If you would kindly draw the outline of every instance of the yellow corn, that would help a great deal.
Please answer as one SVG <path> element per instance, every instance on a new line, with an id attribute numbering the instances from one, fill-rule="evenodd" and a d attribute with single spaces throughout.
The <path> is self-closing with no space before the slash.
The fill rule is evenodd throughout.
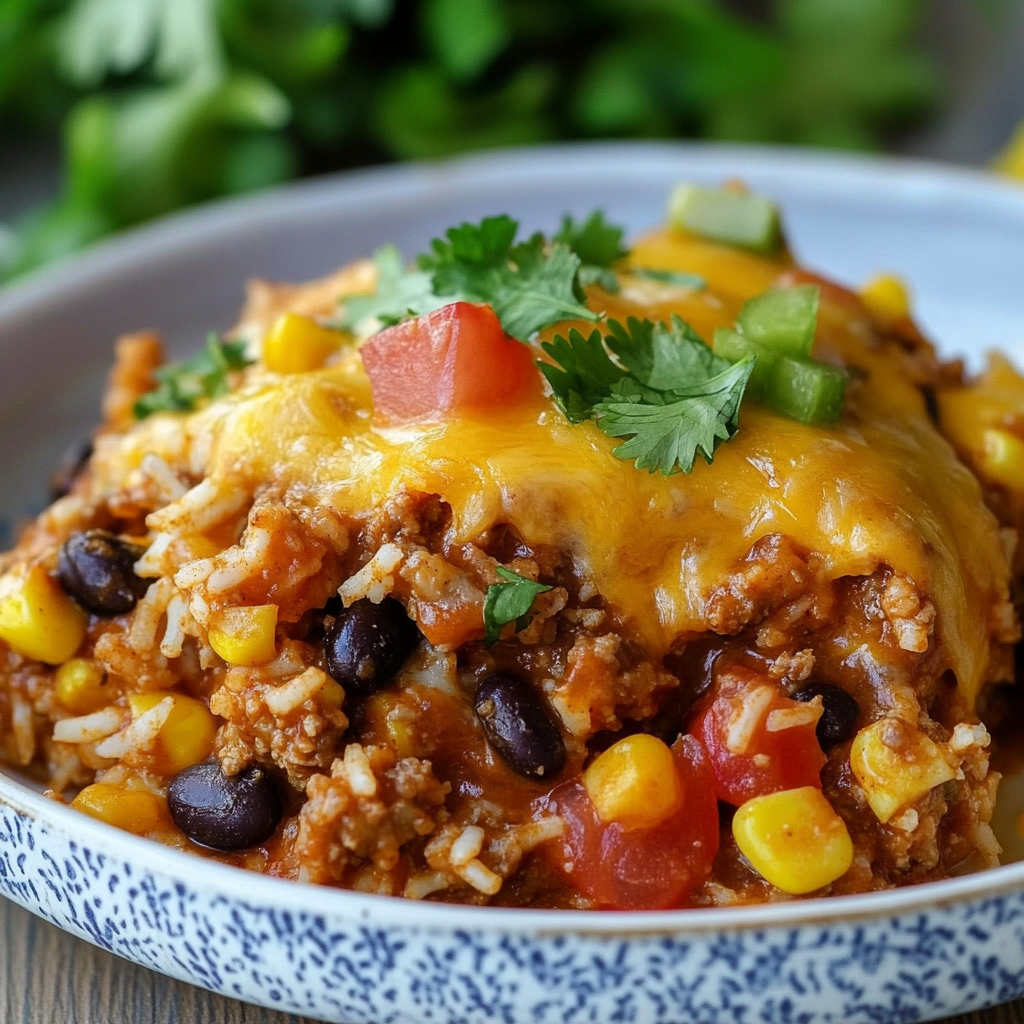
<path id="1" fill-rule="evenodd" d="M 56 694 L 59 701 L 66 709 L 77 714 L 87 714 L 110 704 L 116 697 L 116 690 L 109 684 L 107 674 L 102 667 L 95 662 L 79 658 L 73 658 L 59 667 L 55 679 Z"/>
<path id="2" fill-rule="evenodd" d="M 1024 123 L 1016 130 L 1006 148 L 999 156 L 994 163 L 994 169 L 1006 175 L 1024 180 Z"/>
<path id="3" fill-rule="evenodd" d="M 337 351 L 345 337 L 342 332 L 324 327 L 310 317 L 295 313 L 285 313 L 277 319 L 264 339 L 263 350 L 263 361 L 268 370 L 279 373 L 298 373 L 320 369 L 332 354 Z"/>
<path id="4" fill-rule="evenodd" d="M 910 299 L 906 284 L 899 276 L 892 274 L 880 274 L 870 280 L 862 288 L 859 295 L 872 313 L 883 322 L 892 322 L 910 314 Z"/>
<path id="5" fill-rule="evenodd" d="M 276 605 L 262 605 L 229 608 L 213 613 L 210 618 L 209 641 L 215 652 L 231 665 L 250 667 L 266 664 L 276 657 L 275 633 L 278 619 L 278 609 Z"/>
<path id="6" fill-rule="evenodd" d="M 769 883 L 789 894 L 800 895 L 820 889 L 841 877 L 850 867 L 853 857 L 853 846 L 845 824 L 819 789 L 809 786 L 754 798 L 743 804 L 733 817 L 733 834 L 740 850 L 752 865 Z"/>
<path id="7" fill-rule="evenodd" d="M 162 774 L 172 775 L 206 759 L 212 754 L 217 725 L 216 720 L 202 701 L 179 694 L 169 694 L 173 697 L 174 705 L 157 738 L 154 748 L 153 770 Z M 130 694 L 127 700 L 134 720 L 169 696 L 165 691 Z"/>
<path id="8" fill-rule="evenodd" d="M 885 823 L 937 786 L 953 779 L 956 774 L 938 745 L 912 725 L 895 719 L 882 719 L 861 730 L 853 741 L 850 760 L 853 773 L 864 790 L 869 804 L 879 821 Z"/>
<path id="9" fill-rule="evenodd" d="M 415 713 L 394 694 L 382 692 L 369 697 L 364 706 L 364 720 L 367 733 L 381 738 L 385 735 L 400 757 L 411 757 L 420 753 L 415 725 Z M 324 694 L 328 686 L 332 684 L 344 695 L 343 690 L 331 679 L 320 693 Z"/>
<path id="10" fill-rule="evenodd" d="M 341 707 L 344 701 L 345 694 L 343 689 L 335 680 L 328 678 L 321 688 L 319 692 L 320 699 L 326 704 L 337 708 Z"/>
<path id="11" fill-rule="evenodd" d="M 680 805 L 682 791 L 672 752 L 662 740 L 648 734 L 637 734 L 619 740 L 595 759 L 584 774 L 585 788 L 601 820 L 607 823 L 617 822 L 627 828 L 654 827 L 670 816 Z"/>
<path id="12" fill-rule="evenodd" d="M 85 788 L 73 800 L 72 807 L 94 818 L 135 834 L 142 835 L 166 829 L 169 823 L 164 801 L 158 796 L 148 791 L 131 789 L 100 783 L 96 783 Z"/>
<path id="13" fill-rule="evenodd" d="M 28 658 L 54 665 L 61 664 L 73 656 L 86 636 L 87 616 L 64 592 L 57 583 L 40 564 L 26 571 L 13 572 L 0 579 L 0 638 L 16 652 Z"/>
<path id="14" fill-rule="evenodd" d="M 1013 491 L 1024 491 L 1024 440 L 1004 429 L 990 428 L 983 431 L 983 451 L 980 463 L 981 472 L 988 479 Z"/>

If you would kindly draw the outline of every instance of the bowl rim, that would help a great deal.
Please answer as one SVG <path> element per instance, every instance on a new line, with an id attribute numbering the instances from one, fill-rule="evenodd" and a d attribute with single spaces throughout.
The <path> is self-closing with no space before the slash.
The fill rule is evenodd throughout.
<path id="1" fill-rule="evenodd" d="M 645 142 L 575 142 L 486 151 L 445 160 L 386 165 L 335 173 L 289 183 L 250 195 L 212 200 L 98 241 L 81 253 L 0 287 L 0 320 L 25 315 L 38 303 L 47 301 L 52 291 L 81 291 L 125 264 L 179 253 L 181 249 L 249 225 L 256 217 L 269 224 L 322 208 L 336 210 L 361 206 L 367 199 L 400 198 L 438 185 L 450 189 L 470 180 L 475 184 L 550 180 L 552 163 L 571 162 L 573 181 L 627 173 L 641 176 L 677 159 L 688 164 L 687 172 L 720 175 L 725 161 L 743 164 L 759 174 L 784 175 L 811 190 L 832 193 L 853 187 L 875 190 L 900 203 L 931 204 L 945 192 L 990 212 L 1018 215 L 1024 228 L 1024 187 L 989 171 L 901 157 L 805 150 L 794 147 L 675 141 Z"/>
<path id="2" fill-rule="evenodd" d="M 680 161 L 680 174 L 722 173 L 722 164 L 732 162 L 765 174 L 786 176 L 813 191 L 884 190 L 890 201 L 913 205 L 952 195 L 975 210 L 1014 216 L 1024 229 L 1024 188 L 983 171 L 900 158 L 802 151 L 794 148 L 683 142 L 591 142 L 498 150 L 442 161 L 385 166 L 339 173 L 291 184 L 251 196 L 213 201 L 99 242 L 84 253 L 0 289 L 0 324 L 29 318 L 56 293 L 74 296 L 115 274 L 120 266 L 165 258 L 245 228 L 256 218 L 267 225 L 321 209 L 341 210 L 384 199 L 415 196 L 443 182 L 446 187 L 469 181 L 476 185 L 551 179 L 551 162 L 572 160 L 572 178 L 654 173 L 663 178 L 666 161 Z M 163 875 L 189 888 L 281 911 L 337 921 L 356 920 L 433 931 L 459 930 L 508 934 L 659 937 L 843 924 L 909 915 L 1024 892 L 1024 861 L 950 879 L 872 893 L 742 906 L 661 911 L 588 911 L 505 908 L 436 903 L 368 894 L 270 877 L 210 860 L 116 829 L 49 799 L 0 768 L 0 803 L 22 816 L 65 834 L 70 841 Z"/>
<path id="3" fill-rule="evenodd" d="M 651 911 L 547 910 L 448 904 L 365 893 L 264 875 L 213 860 L 120 830 L 49 798 L 0 769 L 0 804 L 22 817 L 59 831 L 77 846 L 132 864 L 135 870 L 160 875 L 195 892 L 237 900 L 277 912 L 303 915 L 332 922 L 362 922 L 432 931 L 486 932 L 506 935 L 621 937 L 686 936 L 870 923 L 1024 893 L 1024 861 L 959 877 L 871 893 L 726 907 Z"/>

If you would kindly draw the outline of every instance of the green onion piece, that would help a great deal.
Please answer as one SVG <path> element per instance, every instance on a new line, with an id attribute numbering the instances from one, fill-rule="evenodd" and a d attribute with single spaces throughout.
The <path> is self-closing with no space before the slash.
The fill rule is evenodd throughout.
<path id="1" fill-rule="evenodd" d="M 747 302 L 741 310 L 737 319 L 738 327 L 747 338 L 770 349 L 798 359 L 809 358 L 813 343 L 819 304 L 819 289 L 817 285 L 807 284 L 789 288 L 773 288 Z"/>
<path id="2" fill-rule="evenodd" d="M 796 360 L 781 355 L 775 375 L 768 403 L 778 412 L 803 423 L 830 423 L 838 421 L 841 415 L 848 376 L 842 369 L 821 362 Z"/>
<path id="3" fill-rule="evenodd" d="M 679 271 L 641 267 L 632 267 L 627 271 L 633 276 L 666 284 L 698 290 L 702 290 L 707 286 L 704 278 L 698 275 Z"/>
<path id="4" fill-rule="evenodd" d="M 778 207 L 770 200 L 758 195 L 722 190 L 716 190 L 688 184 L 679 184 L 670 195 L 668 217 L 671 227 L 684 229 L 706 238 L 762 253 L 773 253 L 781 247 L 782 237 Z"/>
<path id="5" fill-rule="evenodd" d="M 845 371 L 831 365 L 809 360 L 795 359 L 758 343 L 732 329 L 721 328 L 715 331 L 713 349 L 716 354 L 734 363 L 752 354 L 758 358 L 749 380 L 746 394 L 753 399 L 767 405 L 780 414 L 804 423 L 833 423 L 840 419 L 848 376 Z"/>

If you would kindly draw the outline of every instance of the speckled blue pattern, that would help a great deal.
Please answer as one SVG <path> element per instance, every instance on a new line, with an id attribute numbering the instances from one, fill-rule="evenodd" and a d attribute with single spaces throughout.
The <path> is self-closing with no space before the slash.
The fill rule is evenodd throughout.
<path id="1" fill-rule="evenodd" d="M 375 921 L 372 907 L 382 903 L 335 893 L 320 899 L 307 887 L 295 887 L 295 908 L 258 897 L 265 880 L 251 877 L 252 899 L 205 884 L 208 863 L 161 850 L 154 868 L 119 855 L 116 832 L 102 852 L 73 837 L 65 810 L 55 823 L 8 805 L 0 807 L 0 891 L 57 925 L 131 960 L 224 994 L 328 1020 L 368 1024 L 618 1022 L 667 1022 L 805 1024 L 812 1022 L 912 1022 L 994 1004 L 1024 994 L 1024 893 L 1016 891 L 895 916 L 784 927 L 699 930 L 674 934 L 633 928 L 623 915 L 623 931 L 600 934 L 480 927 L 450 926 L 448 908 L 437 908 L 436 925 L 403 924 L 391 905 L 385 921 Z M 181 868 L 177 875 L 161 869 L 169 856 Z M 331 910 L 310 911 L 320 903 Z"/>

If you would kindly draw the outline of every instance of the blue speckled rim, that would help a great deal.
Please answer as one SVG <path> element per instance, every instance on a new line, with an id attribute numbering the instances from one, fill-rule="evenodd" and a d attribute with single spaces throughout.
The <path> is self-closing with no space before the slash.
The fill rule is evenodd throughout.
<path id="1" fill-rule="evenodd" d="M 482 154 L 442 164 L 419 164 L 360 171 L 287 186 L 265 195 L 226 201 L 195 209 L 96 245 L 85 254 L 0 292 L 0 320 L 9 324 L 34 315 L 56 290 L 66 296 L 84 294 L 125 264 L 183 254 L 258 218 L 263 224 L 286 223 L 299 207 L 305 210 L 353 208 L 387 194 L 396 198 L 417 193 L 442 177 L 447 188 L 457 187 L 460 179 L 501 181 L 544 180 L 552 161 L 588 155 L 580 169 L 581 176 L 643 175 L 645 162 L 656 166 L 661 175 L 666 162 L 685 157 L 689 171 L 698 174 L 703 161 L 713 173 L 725 158 L 740 164 L 756 159 L 760 173 L 783 175 L 813 193 L 845 185 L 882 190 L 907 205 L 930 204 L 937 194 L 952 190 L 976 210 L 1018 217 L 1024 226 L 1024 190 L 984 173 L 910 161 L 754 147 L 669 143 L 599 143 Z M 1024 862 L 964 877 L 874 894 L 733 908 L 652 912 L 572 912 L 457 906 L 382 897 L 269 878 L 196 857 L 120 831 L 49 800 L 0 771 L 0 803 L 115 856 L 135 858 L 140 866 L 237 899 L 258 899 L 269 906 L 315 914 L 330 913 L 437 931 L 469 928 L 516 934 L 643 935 L 680 935 L 885 918 L 1024 891 Z"/>

